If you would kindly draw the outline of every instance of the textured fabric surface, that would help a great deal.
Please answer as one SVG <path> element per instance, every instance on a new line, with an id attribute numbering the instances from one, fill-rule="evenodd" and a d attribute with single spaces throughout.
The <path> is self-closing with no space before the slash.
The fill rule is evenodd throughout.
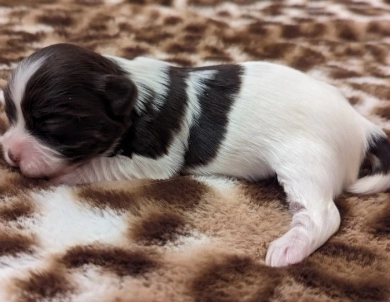
<path id="1" fill-rule="evenodd" d="M 265 267 L 264 260 L 268 244 L 288 229 L 290 218 L 283 191 L 274 180 L 251 183 L 220 177 L 180 177 L 167 181 L 145 180 L 73 187 L 50 187 L 44 182 L 25 179 L 0 160 L 0 301 L 336 301 L 390 301 L 390 194 L 386 193 L 364 196 L 343 194 L 336 201 L 342 217 L 341 229 L 328 242 L 300 264 L 280 269 Z M 221 62 L 241 62 L 249 60 L 267 60 L 292 66 L 339 87 L 358 111 L 390 132 L 390 55 L 390 1 L 311 1 L 291 0 L 265 1 L 243 0 L 128 0 L 0 0 L 0 88 L 4 87 L 9 74 L 19 60 L 40 48 L 56 42 L 72 42 L 99 52 L 131 58 L 142 55 L 165 60 L 184 66 L 197 66 Z M 7 123 L 2 106 L 0 114 L 0 130 L 4 133 Z"/>

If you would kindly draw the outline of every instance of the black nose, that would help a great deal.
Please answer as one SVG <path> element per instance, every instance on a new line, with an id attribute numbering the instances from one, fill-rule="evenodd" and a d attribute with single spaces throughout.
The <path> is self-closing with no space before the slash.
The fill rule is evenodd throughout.
<path id="1" fill-rule="evenodd" d="M 10 151 L 8 151 L 8 156 L 9 158 L 15 165 L 19 165 L 20 161 L 20 157 L 15 155 L 15 154 Z"/>

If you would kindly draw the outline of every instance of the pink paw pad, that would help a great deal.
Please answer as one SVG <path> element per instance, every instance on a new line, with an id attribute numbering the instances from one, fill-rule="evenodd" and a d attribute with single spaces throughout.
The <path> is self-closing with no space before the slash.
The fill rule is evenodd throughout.
<path id="1" fill-rule="evenodd" d="M 271 243 L 268 249 L 266 257 L 266 265 L 274 267 L 282 267 L 290 265 L 297 263 L 301 261 L 309 255 L 312 251 L 309 238 L 302 230 L 297 228 L 293 228 L 288 232 L 284 235 Z"/>

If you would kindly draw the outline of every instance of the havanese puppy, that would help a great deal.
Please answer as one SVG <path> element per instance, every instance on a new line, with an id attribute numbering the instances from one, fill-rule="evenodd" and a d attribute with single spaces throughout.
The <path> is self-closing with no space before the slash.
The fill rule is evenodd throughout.
<path id="1" fill-rule="evenodd" d="M 145 58 L 131 60 L 110 56 L 103 56 L 83 48 L 68 44 L 57 44 L 42 49 L 23 60 L 13 73 L 4 91 L 6 112 L 10 125 L 2 140 L 5 159 L 9 165 L 19 167 L 22 174 L 28 177 L 51 179 L 56 184 L 73 184 L 143 178 L 164 179 L 179 173 L 202 175 L 216 174 L 254 180 L 275 176 L 284 188 L 293 215 L 290 231 L 270 244 L 265 263 L 272 266 L 284 266 L 299 262 L 318 248 L 339 229 L 340 216 L 333 199 L 345 189 L 358 193 L 380 192 L 390 187 L 390 142 L 382 130 L 356 112 L 346 99 L 336 88 L 288 67 L 265 62 L 252 62 L 195 68 L 180 68 L 161 61 Z M 372 173 L 358 180 L 359 169 L 365 158 L 372 159 Z"/>

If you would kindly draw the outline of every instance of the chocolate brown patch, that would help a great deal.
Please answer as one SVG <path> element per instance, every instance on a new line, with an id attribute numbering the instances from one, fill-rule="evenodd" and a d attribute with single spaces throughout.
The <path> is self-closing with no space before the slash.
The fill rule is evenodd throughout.
<path id="1" fill-rule="evenodd" d="M 266 59 L 276 59 L 281 58 L 287 53 L 292 51 L 295 47 L 293 44 L 284 42 L 279 42 L 281 43 L 273 43 L 265 46 L 263 50 L 263 58 Z"/>
<path id="2" fill-rule="evenodd" d="M 38 17 L 37 16 L 37 21 L 48 25 L 55 26 L 71 26 L 74 22 L 71 16 L 66 12 L 62 12 L 48 11 L 49 12 L 45 12 L 45 14 Z"/>
<path id="3" fill-rule="evenodd" d="M 19 6 L 35 6 L 38 4 L 48 4 L 53 3 L 57 0 L 39 0 L 31 2 L 27 2 L 24 0 L 0 0 L 0 6 L 12 7 Z"/>
<path id="4" fill-rule="evenodd" d="M 352 105 L 356 105 L 362 103 L 363 101 L 360 97 L 354 96 L 350 97 L 349 96 L 348 100 Z"/>
<path id="5" fill-rule="evenodd" d="M 8 121 L 6 118 L 1 118 L 1 115 L 0 118 L 0 135 L 3 135 L 5 133 L 9 126 Z M 0 59 L 0 65 L 1 63 L 1 57 Z M 2 156 L 2 152 L 1 154 L 0 156 Z"/>
<path id="6" fill-rule="evenodd" d="M 248 257 L 246 257 L 231 255 L 233 256 L 223 256 L 225 259 L 219 259 L 217 263 L 211 263 L 206 267 L 204 267 L 200 274 L 193 280 L 191 288 L 195 301 L 225 302 L 236 301 L 268 301 L 274 294 L 275 289 L 282 280 L 280 270 L 261 265 L 257 263 Z"/>
<path id="7" fill-rule="evenodd" d="M 184 235 L 184 228 L 186 223 L 185 218 L 181 215 L 171 211 L 160 211 L 162 212 L 151 211 L 144 217 L 140 217 L 140 221 L 135 222 L 131 227 L 130 231 L 130 235 L 135 241 L 145 245 L 164 245 L 169 241 L 173 241 L 180 235 Z"/>
<path id="8" fill-rule="evenodd" d="M 388 21 L 382 20 L 380 21 L 370 21 L 367 26 L 367 32 L 376 36 L 382 36 L 380 35 L 386 36 L 390 35 L 390 27 L 389 29 L 390 22 Z"/>
<path id="9" fill-rule="evenodd" d="M 17 295 L 21 299 L 17 301 L 20 301 L 32 302 L 37 301 L 53 301 L 52 299 L 59 301 L 74 290 L 64 274 L 58 271 L 43 271 L 41 272 L 30 272 L 28 280 L 20 279 L 16 279 L 14 284 L 18 289 Z"/>
<path id="10" fill-rule="evenodd" d="M 342 68 L 334 67 L 331 72 L 332 77 L 336 79 L 340 79 L 356 77 L 360 77 L 361 75 L 355 71 L 354 71 L 347 69 Z"/>
<path id="11" fill-rule="evenodd" d="M 282 36 L 283 38 L 292 39 L 299 37 L 301 35 L 300 26 L 298 25 L 292 24 L 288 24 L 290 25 L 284 25 L 282 29 Z"/>
<path id="12" fill-rule="evenodd" d="M 84 5 L 93 6 L 99 5 L 104 3 L 104 0 L 76 0 L 76 3 Z"/>
<path id="13" fill-rule="evenodd" d="M 74 191 L 80 199 L 89 203 L 93 206 L 102 209 L 107 207 L 116 210 L 126 210 L 138 216 L 140 208 L 151 203 L 165 207 L 173 207 L 180 210 L 190 210 L 197 206 L 201 201 L 204 193 L 208 192 L 209 188 L 204 184 L 190 177 L 183 176 L 166 180 L 154 181 L 144 183 L 129 190 L 117 188 L 116 189 L 102 188 L 91 186 L 92 185 L 81 186 Z M 128 184 L 130 189 L 131 182 Z"/>
<path id="14" fill-rule="evenodd" d="M 375 108 L 373 113 L 378 115 L 383 118 L 388 119 L 390 119 L 390 105 L 385 105 L 387 106 L 383 106 L 377 107 Z"/>
<path id="15" fill-rule="evenodd" d="M 0 208 L 0 220 L 7 221 L 14 221 L 20 218 L 24 218 L 29 217 L 34 213 L 34 208 L 32 202 L 26 198 L 21 197 L 16 201 L 9 202 L 10 204 Z"/>
<path id="16" fill-rule="evenodd" d="M 10 196 L 23 194 L 26 191 L 31 190 L 46 189 L 49 187 L 49 183 L 47 181 L 36 179 L 27 178 L 21 175 L 19 171 L 15 169 L 10 167 L 6 167 L 9 173 L 9 177 L 4 178 L 3 182 L 0 182 L 0 196 L 6 196 L 6 195 Z M 4 161 L 2 158 L 0 162 Z"/>
<path id="17" fill-rule="evenodd" d="M 362 246 L 357 247 L 349 245 L 345 243 L 341 242 L 329 241 L 317 251 L 324 255 L 334 258 L 342 258 L 349 262 L 355 262 L 362 266 L 369 266 L 373 264 L 373 262 L 377 260 L 377 255 L 370 250 Z"/>
<path id="18" fill-rule="evenodd" d="M 288 270 L 289 272 L 296 281 L 309 288 L 315 289 L 324 293 L 334 300 L 344 299 L 346 298 L 355 301 L 385 301 L 388 296 L 388 285 L 390 281 L 389 278 L 384 275 L 379 273 L 374 275 L 360 276 L 352 276 L 348 273 L 344 274 L 338 270 L 325 270 L 315 263 L 308 260 L 306 260 L 299 265 L 291 266 Z"/>
<path id="19" fill-rule="evenodd" d="M 170 16 L 166 18 L 165 17 L 164 24 L 168 26 L 172 26 L 176 25 L 181 22 L 182 22 L 182 18 L 175 16 Z"/>
<path id="20" fill-rule="evenodd" d="M 162 32 L 161 29 L 155 28 L 155 29 L 143 32 L 144 31 L 137 33 L 135 39 L 140 42 L 145 42 L 153 45 L 154 44 L 158 42 L 162 43 L 164 41 L 172 37 L 174 35 L 173 34 L 166 32 Z"/>
<path id="21" fill-rule="evenodd" d="M 99 188 L 89 185 L 85 186 L 81 186 L 75 190 L 78 197 L 82 200 L 86 201 L 91 204 L 91 205 L 100 209 L 104 209 L 108 207 L 115 210 L 129 210 L 133 212 L 137 212 L 139 208 L 139 204 L 137 201 L 137 197 L 138 195 L 130 191 L 126 190 L 117 189 L 113 190 L 109 189 Z"/>
<path id="22" fill-rule="evenodd" d="M 0 231 L 0 256 L 10 255 L 15 256 L 20 253 L 28 253 L 32 252 L 32 247 L 36 244 L 35 240 L 32 235 L 30 236 L 14 233 L 9 233 L 5 231 Z"/>
<path id="23" fill-rule="evenodd" d="M 350 194 L 344 194 L 338 197 L 334 200 L 335 204 L 339 211 L 341 218 L 341 226 L 345 226 L 344 225 L 346 222 L 346 218 L 351 212 L 353 206 L 351 202 L 348 201 L 348 197 L 352 197 L 351 196 Z"/>
<path id="24" fill-rule="evenodd" d="M 69 268 L 77 268 L 86 265 L 94 265 L 99 266 L 113 272 L 119 276 L 135 276 L 143 274 L 157 267 L 158 265 L 154 256 L 154 259 L 145 251 L 131 251 L 115 247 L 103 246 L 76 246 L 68 250 L 62 259 L 62 262 Z"/>
<path id="25" fill-rule="evenodd" d="M 188 53 L 194 53 L 196 52 L 196 48 L 191 45 L 186 44 L 174 43 L 170 45 L 166 48 L 166 52 L 175 54 Z"/>
<path id="26" fill-rule="evenodd" d="M 295 57 L 291 63 L 291 66 L 299 70 L 303 71 L 307 71 L 311 69 L 314 66 L 321 64 L 325 61 L 325 56 L 321 53 L 317 51 L 306 48 L 302 48 L 302 54 L 299 54 L 301 55 Z"/>
<path id="27" fill-rule="evenodd" d="M 259 21 L 258 21 L 251 23 L 248 27 L 248 32 L 252 34 L 261 35 L 266 35 L 268 31 L 266 27 L 263 22 Z"/>
<path id="28" fill-rule="evenodd" d="M 266 14 L 274 16 L 274 15 L 278 15 L 282 14 L 282 6 L 279 4 L 272 4 L 262 9 L 262 13 L 263 12 Z"/>
<path id="29" fill-rule="evenodd" d="M 243 187 L 243 191 L 247 194 L 251 201 L 257 204 L 265 204 L 265 203 L 278 201 L 278 202 L 286 200 L 286 195 L 283 190 L 282 186 L 280 186 L 276 178 L 266 179 L 268 180 L 259 181 L 254 183 L 252 182 L 245 182 Z"/>
<path id="30" fill-rule="evenodd" d="M 377 212 L 373 216 L 367 224 L 367 228 L 369 229 L 370 233 L 374 234 L 378 236 L 386 236 L 390 239 L 390 204 L 387 204 L 383 209 Z"/>
<path id="31" fill-rule="evenodd" d="M 128 59 L 133 59 L 139 56 L 142 56 L 148 53 L 148 50 L 145 48 L 138 46 L 130 46 L 123 48 L 121 51 L 121 56 Z"/>
<path id="32" fill-rule="evenodd" d="M 166 61 L 170 63 L 172 63 L 178 66 L 185 67 L 192 67 L 194 65 L 192 61 L 188 59 L 178 57 L 174 57 L 172 58 L 168 58 Z"/>
<path id="33" fill-rule="evenodd" d="M 206 185 L 190 177 L 185 176 L 183 177 L 179 177 L 160 182 L 144 187 L 144 193 L 147 198 L 151 198 L 155 200 L 159 203 L 163 205 L 169 205 L 182 210 L 190 210 L 197 206 L 202 200 L 203 195 L 211 190 Z"/>
<path id="34" fill-rule="evenodd" d="M 366 83 L 362 84 L 358 84 L 352 83 L 351 86 L 356 89 L 361 90 L 367 93 L 375 96 L 382 99 L 386 100 L 390 99 L 390 87 L 384 85 L 370 84 Z"/>
<path id="35" fill-rule="evenodd" d="M 342 21 L 340 20 L 335 22 L 335 27 L 338 33 L 338 35 L 341 39 L 349 41 L 357 41 L 358 39 L 358 35 L 354 28 L 354 24 L 347 21 Z"/>

